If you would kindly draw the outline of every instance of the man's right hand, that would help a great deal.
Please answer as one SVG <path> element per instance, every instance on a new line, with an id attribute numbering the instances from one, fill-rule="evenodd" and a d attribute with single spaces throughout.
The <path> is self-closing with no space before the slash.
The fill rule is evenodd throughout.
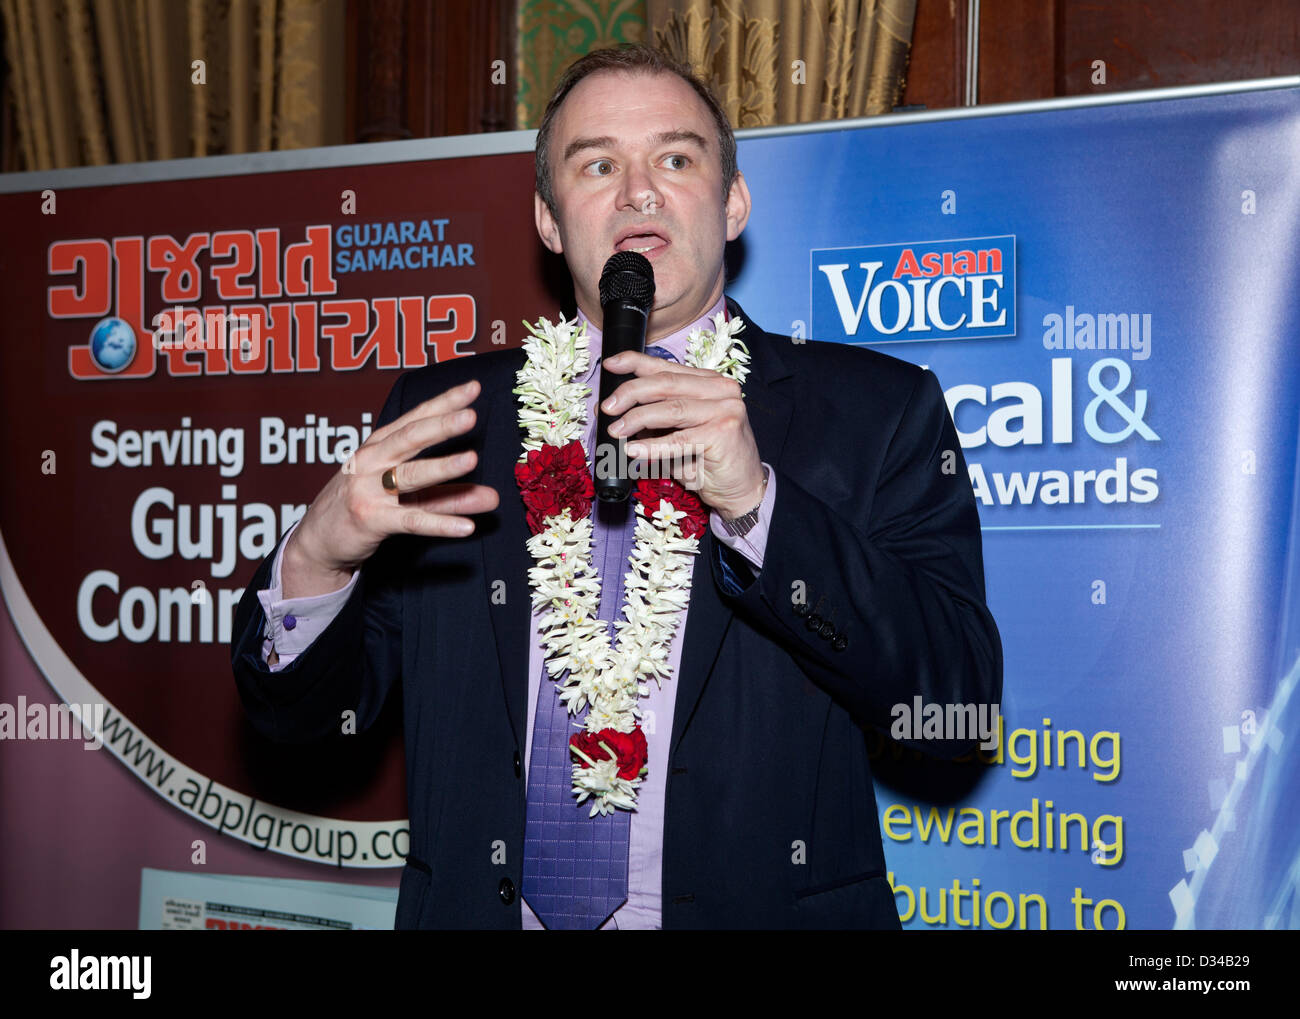
<path id="1" fill-rule="evenodd" d="M 491 486 L 445 483 L 472 470 L 478 460 L 474 450 L 449 456 L 415 459 L 419 451 L 470 431 L 477 416 L 468 406 L 479 395 L 480 383 L 472 380 L 426 401 L 372 433 L 337 474 L 322 488 L 285 546 L 281 566 L 282 592 L 285 599 L 331 593 L 347 584 L 353 572 L 373 554 L 385 538 L 396 533 L 450 538 L 471 534 L 475 526 L 467 514 L 487 512 L 499 505 L 499 494 Z M 395 474 L 397 494 L 384 488 L 381 476 L 391 467 Z"/>

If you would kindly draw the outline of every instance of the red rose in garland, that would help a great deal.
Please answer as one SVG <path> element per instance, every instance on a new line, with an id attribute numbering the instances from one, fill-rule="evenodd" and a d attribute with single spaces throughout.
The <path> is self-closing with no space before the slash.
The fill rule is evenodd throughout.
<path id="1" fill-rule="evenodd" d="M 603 730 L 599 733 L 594 733 L 583 730 L 570 738 L 570 746 L 575 748 L 592 761 L 606 760 L 609 755 L 599 744 L 603 738 L 603 733 L 611 730 Z M 585 768 L 590 767 L 589 763 L 581 757 L 577 757 L 576 763 Z"/>
<path id="2" fill-rule="evenodd" d="M 648 747 L 646 738 L 640 727 L 636 726 L 630 733 L 621 733 L 614 730 L 602 730 L 602 735 L 606 734 L 606 742 L 616 752 L 619 765 L 619 777 L 629 780 L 634 779 L 640 774 L 648 759 Z"/>
<path id="3" fill-rule="evenodd" d="M 687 515 L 677 522 L 685 538 L 700 537 L 708 527 L 708 513 L 699 499 L 673 478 L 641 479 L 636 483 L 635 496 L 645 507 L 646 515 L 651 516 L 658 511 L 661 500 L 666 500 L 678 511 Z"/>
<path id="4" fill-rule="evenodd" d="M 594 733 L 584 731 L 573 736 L 569 743 L 593 761 L 606 760 L 610 756 L 600 744 L 603 743 L 614 751 L 618 764 L 619 777 L 629 780 L 636 779 L 648 761 L 648 745 L 644 734 L 638 724 L 630 733 L 623 733 L 607 728 Z M 586 761 L 579 758 L 578 763 L 583 767 L 591 767 Z"/>
<path id="5" fill-rule="evenodd" d="M 594 489 L 581 442 L 574 440 L 561 447 L 549 445 L 528 452 L 526 462 L 515 464 L 515 475 L 526 509 L 527 523 L 533 535 L 545 530 L 545 517 L 560 514 L 567 506 L 574 521 L 589 516 Z"/>

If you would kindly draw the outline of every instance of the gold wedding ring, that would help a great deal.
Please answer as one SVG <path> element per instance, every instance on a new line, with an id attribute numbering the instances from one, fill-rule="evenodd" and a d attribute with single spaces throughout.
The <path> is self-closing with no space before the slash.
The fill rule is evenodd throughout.
<path id="1" fill-rule="evenodd" d="M 391 467 L 383 472 L 381 479 L 382 486 L 387 491 L 394 494 L 398 494 L 398 488 L 395 475 L 395 468 Z"/>

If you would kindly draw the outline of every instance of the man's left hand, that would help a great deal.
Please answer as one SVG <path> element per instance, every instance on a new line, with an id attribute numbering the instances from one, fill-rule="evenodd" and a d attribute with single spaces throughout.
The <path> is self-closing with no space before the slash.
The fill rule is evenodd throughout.
<path id="1" fill-rule="evenodd" d="M 609 427 L 613 438 L 629 437 L 627 455 L 636 459 L 669 459 L 672 475 L 722 516 L 733 519 L 755 508 L 763 497 L 763 470 L 739 383 L 714 371 L 687 366 L 627 350 L 603 362 L 611 372 L 636 376 L 619 385 L 601 408 L 611 415 L 621 414 Z"/>

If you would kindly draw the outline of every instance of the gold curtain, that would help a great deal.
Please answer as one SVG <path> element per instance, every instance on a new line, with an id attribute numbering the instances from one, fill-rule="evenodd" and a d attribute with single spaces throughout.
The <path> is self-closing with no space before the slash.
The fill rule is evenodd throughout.
<path id="1" fill-rule="evenodd" d="M 901 96 L 917 0 L 645 0 L 653 44 L 691 65 L 710 82 L 737 128 L 848 118 L 889 112 Z"/>
<path id="2" fill-rule="evenodd" d="M 21 168 L 33 170 L 314 146 L 342 142 L 341 73 L 344 0 L 1 0 Z"/>

